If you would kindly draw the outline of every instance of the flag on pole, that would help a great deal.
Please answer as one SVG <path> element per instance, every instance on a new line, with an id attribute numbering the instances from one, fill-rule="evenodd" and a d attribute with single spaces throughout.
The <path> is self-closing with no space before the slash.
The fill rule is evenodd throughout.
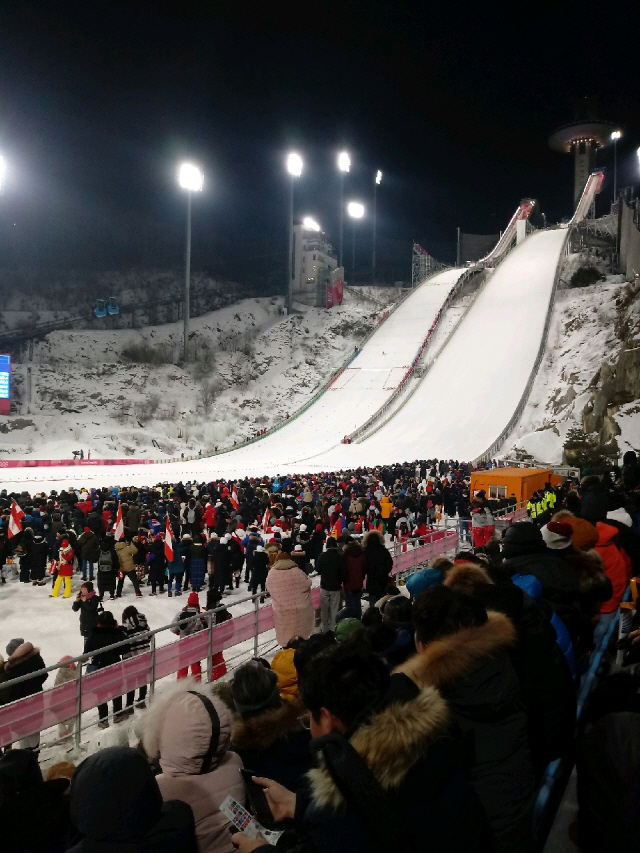
<path id="1" fill-rule="evenodd" d="M 122 509 L 119 503 L 118 507 L 116 523 L 114 529 L 114 537 L 116 542 L 121 540 L 124 536 L 124 527 L 122 515 Z"/>
<path id="2" fill-rule="evenodd" d="M 167 515 L 166 520 L 166 524 L 164 542 L 164 550 L 165 556 L 168 562 L 172 562 L 174 558 L 174 553 L 172 543 L 172 533 L 171 528 L 169 522 L 169 518 Z"/>
<path id="3" fill-rule="evenodd" d="M 262 523 L 262 529 L 264 533 L 266 533 L 269 525 L 270 511 L 268 507 L 266 507 L 264 513 Z"/>
<path id="4" fill-rule="evenodd" d="M 235 483 L 230 496 L 230 500 L 236 512 L 239 508 L 239 504 L 238 497 L 236 490 Z"/>
<path id="5" fill-rule="evenodd" d="M 22 526 L 21 519 L 25 517 L 25 513 L 21 509 L 14 498 L 12 502 L 8 527 L 8 539 L 22 532 Z"/>

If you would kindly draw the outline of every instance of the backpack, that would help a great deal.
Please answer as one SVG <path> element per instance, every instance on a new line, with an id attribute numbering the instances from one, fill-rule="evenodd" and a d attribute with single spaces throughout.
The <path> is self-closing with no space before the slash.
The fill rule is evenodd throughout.
<path id="1" fill-rule="evenodd" d="M 187 512 L 187 522 L 190 524 L 194 524 L 196 520 L 196 513 L 194 508 L 189 508 Z"/>
<path id="2" fill-rule="evenodd" d="M 112 555 L 110 551 L 101 551 L 98 560 L 98 572 L 107 573 L 112 571 L 113 569 Z"/>

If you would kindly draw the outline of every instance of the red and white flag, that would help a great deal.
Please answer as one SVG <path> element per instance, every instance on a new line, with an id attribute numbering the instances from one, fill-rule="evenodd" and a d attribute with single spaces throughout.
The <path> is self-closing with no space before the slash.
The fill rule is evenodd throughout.
<path id="1" fill-rule="evenodd" d="M 230 500 L 232 505 L 236 511 L 239 509 L 239 503 L 237 494 L 235 484 L 234 485 L 230 496 Z"/>
<path id="2" fill-rule="evenodd" d="M 268 507 L 266 507 L 264 513 L 262 523 L 262 529 L 265 534 L 269 528 L 270 511 Z"/>
<path id="3" fill-rule="evenodd" d="M 25 514 L 14 499 L 12 502 L 8 527 L 8 539 L 22 532 L 22 526 L 21 519 L 25 517 Z"/>
<path id="4" fill-rule="evenodd" d="M 114 537 L 116 542 L 121 540 L 124 536 L 124 526 L 123 522 L 121 505 L 119 503 L 118 507 L 116 523 L 114 529 Z"/>
<path id="5" fill-rule="evenodd" d="M 164 550 L 165 556 L 168 562 L 172 562 L 174 558 L 174 553 L 172 543 L 172 533 L 170 525 L 168 515 L 166 521 L 166 525 L 164 541 Z"/>

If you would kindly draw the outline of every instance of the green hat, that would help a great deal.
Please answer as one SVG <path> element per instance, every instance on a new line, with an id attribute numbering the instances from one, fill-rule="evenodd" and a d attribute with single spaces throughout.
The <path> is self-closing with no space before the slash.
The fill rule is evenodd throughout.
<path id="1" fill-rule="evenodd" d="M 335 630 L 335 637 L 338 642 L 344 642 L 354 633 L 363 628 L 362 622 L 356 618 L 345 618 L 338 623 Z"/>

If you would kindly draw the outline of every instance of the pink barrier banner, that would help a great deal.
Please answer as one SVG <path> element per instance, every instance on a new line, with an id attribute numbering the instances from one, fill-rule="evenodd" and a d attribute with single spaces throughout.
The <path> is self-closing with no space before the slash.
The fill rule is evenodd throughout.
<path id="1" fill-rule="evenodd" d="M 118 466 L 127 465 L 149 465 L 154 464 L 154 460 L 148 459 L 87 459 L 81 460 L 67 459 L 45 460 L 36 459 L 18 460 L 0 460 L 0 468 L 23 468 L 73 466 L 103 466 L 114 465 Z"/>
<path id="2" fill-rule="evenodd" d="M 447 553 L 457 547 L 458 536 L 454 530 L 445 530 L 429 533 L 430 541 L 416 548 L 407 543 L 407 550 L 395 556 L 392 574 L 403 572 L 438 555 Z"/>
<path id="3" fill-rule="evenodd" d="M 70 682 L 0 708 L 0 746 L 5 746 L 29 735 L 46 729 L 75 716 L 77 710 L 78 694 L 78 682 Z M 86 712 L 100 704 L 138 688 L 151 681 L 152 656 L 149 652 L 83 676 L 82 685 L 81 709 Z M 158 648 L 155 654 L 154 680 L 163 678 L 198 661 L 207 661 L 210 632 L 202 631 Z M 253 611 L 212 627 L 212 650 L 214 654 L 233 647 L 254 637 L 256 628 L 256 612 Z M 271 630 L 274 626 L 272 606 L 264 606 L 257 611 L 258 634 Z M 314 588 L 311 597 L 314 608 L 320 607 L 320 588 Z"/>

